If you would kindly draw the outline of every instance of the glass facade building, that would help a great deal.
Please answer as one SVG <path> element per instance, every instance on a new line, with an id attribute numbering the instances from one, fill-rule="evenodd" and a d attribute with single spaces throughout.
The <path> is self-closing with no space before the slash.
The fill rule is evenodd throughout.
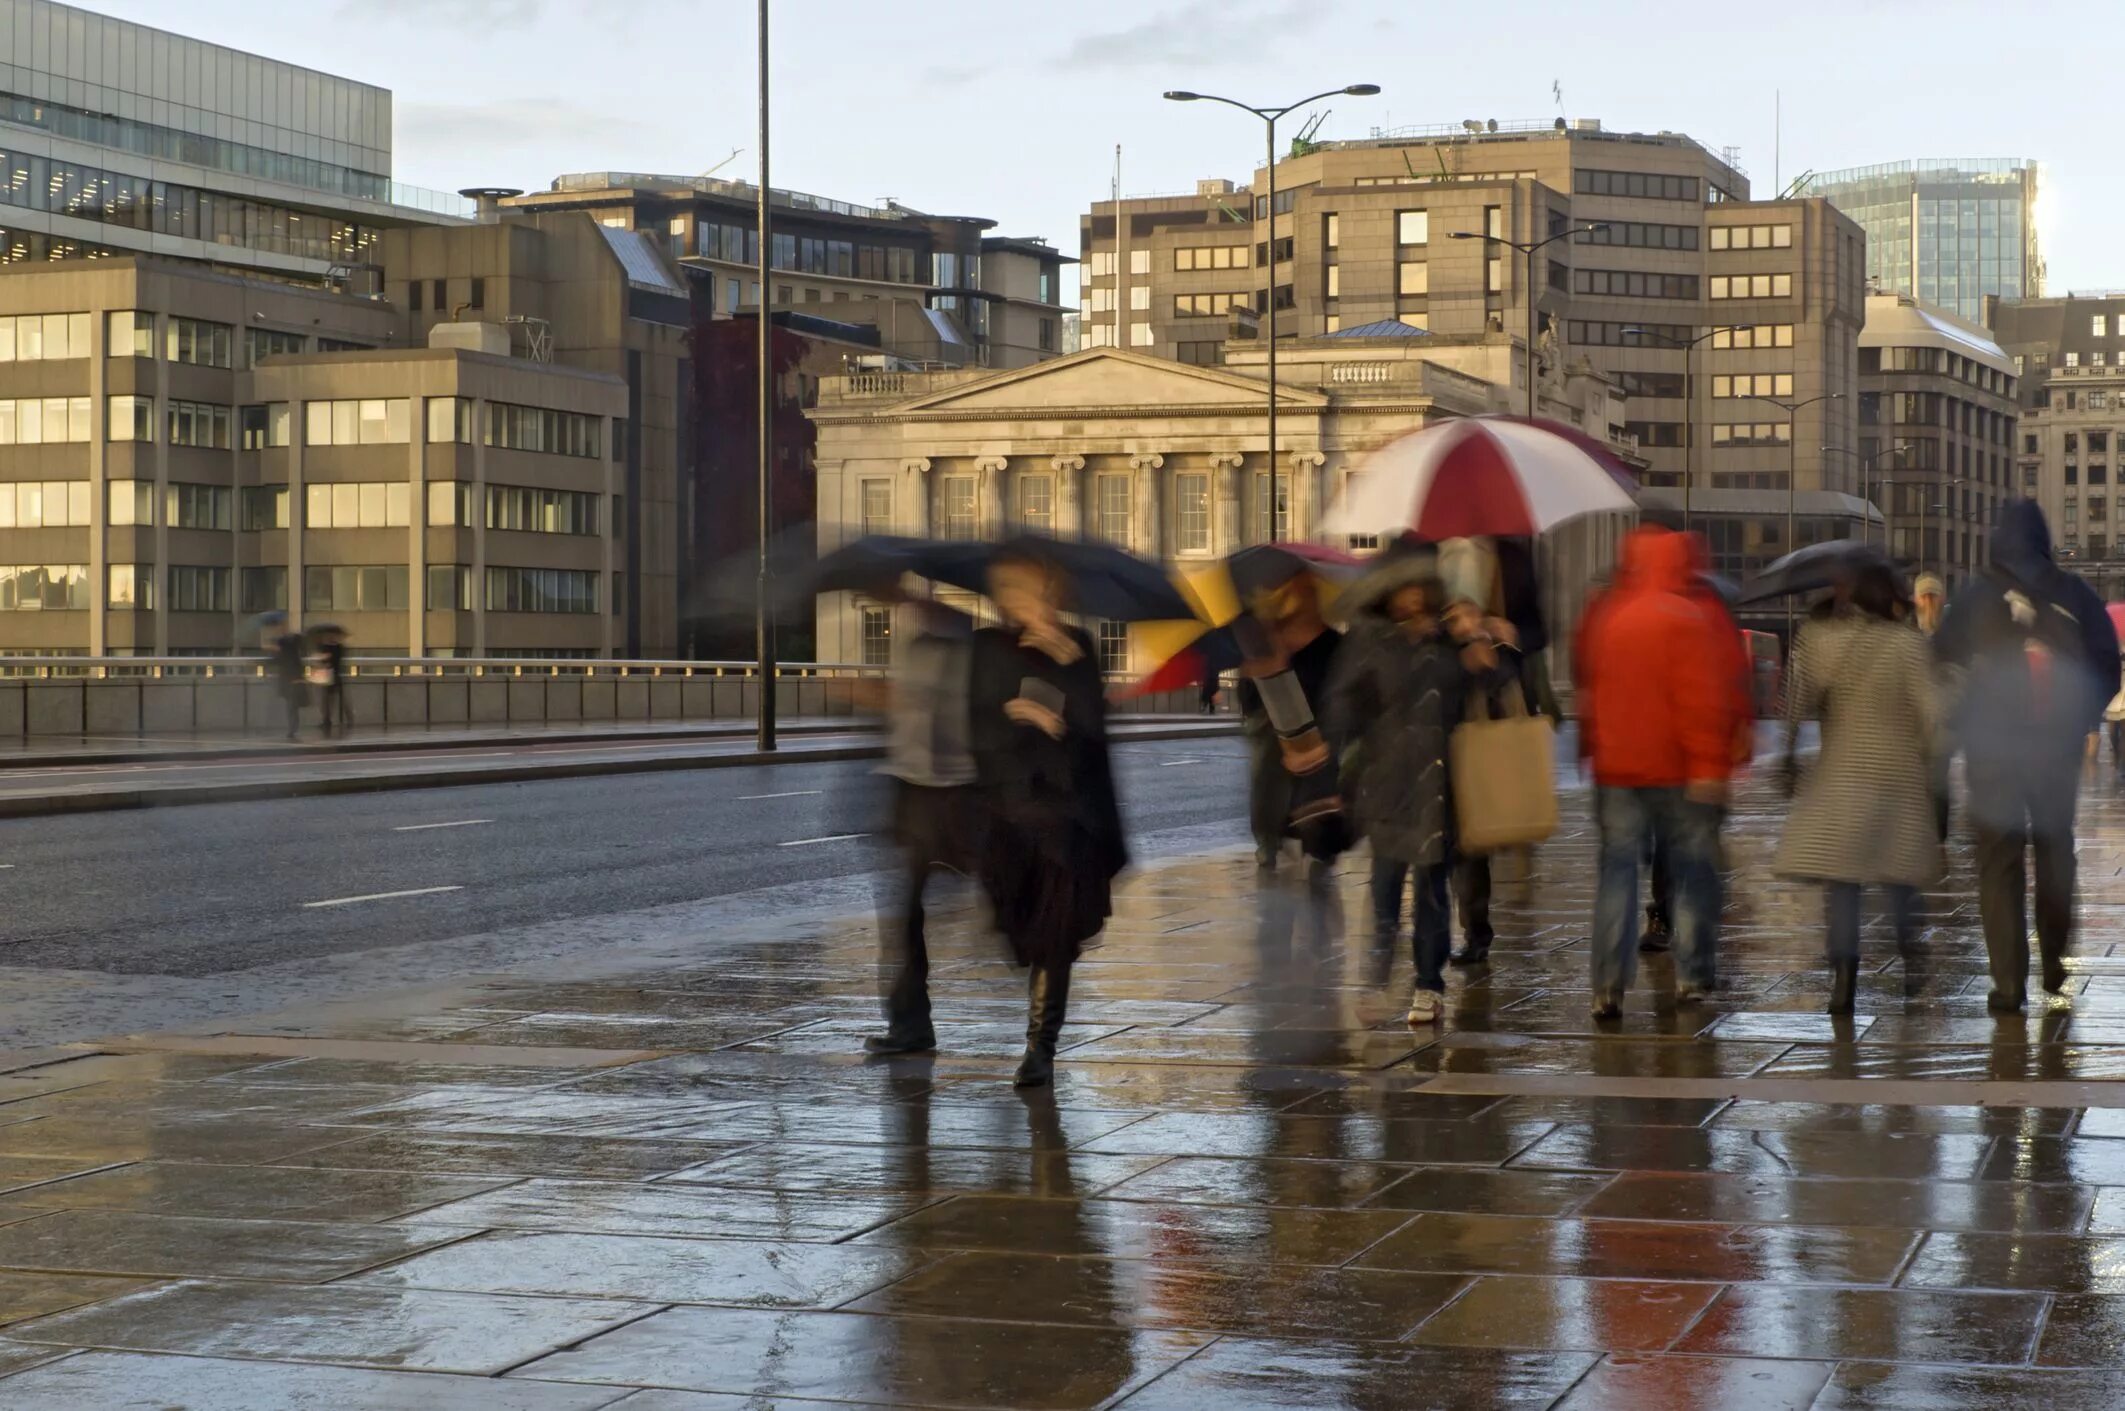
<path id="1" fill-rule="evenodd" d="M 1825 197 L 1866 231 L 1869 285 L 1878 293 L 1906 295 L 1974 322 L 1983 321 L 1985 297 L 2032 298 L 2041 295 L 2043 272 L 2035 213 L 2039 176 L 2038 163 L 2022 159 L 1921 159 L 1818 174 L 1808 181 L 1802 194 Z"/>

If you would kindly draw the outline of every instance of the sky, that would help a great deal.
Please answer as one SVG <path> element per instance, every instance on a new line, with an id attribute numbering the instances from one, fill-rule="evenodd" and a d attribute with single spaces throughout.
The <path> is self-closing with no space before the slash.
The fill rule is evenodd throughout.
<path id="1" fill-rule="evenodd" d="M 1918 157 L 2032 157 L 2044 163 L 2047 293 L 2125 286 L 2125 182 L 2118 178 L 2107 65 L 2093 61 L 2077 79 L 2071 45 L 2115 29 L 2115 0 L 1792 0 L 1770 7 L 1659 0 L 1503 0 L 1442 6 L 1401 0 L 1076 0 L 1060 7 L 1017 0 L 773 0 L 773 184 L 827 196 L 995 218 L 1000 234 L 1041 236 L 1074 254 L 1079 211 L 1109 193 L 1119 143 L 1125 195 L 1191 190 L 1198 177 L 1247 178 L 1264 146 L 1261 124 L 1230 108 L 1162 102 L 1162 91 L 1182 86 L 1267 107 L 1357 82 L 1381 84 L 1380 97 L 1334 99 L 1321 136 L 1364 137 L 1376 126 L 1595 117 L 1611 130 L 1684 132 L 1715 151 L 1733 146 L 1758 198 L 1803 173 Z M 738 0 L 85 0 L 85 7 L 388 87 L 396 97 L 395 177 L 438 189 L 505 184 L 540 190 L 562 171 L 609 170 L 757 176 L 754 3 Z"/>

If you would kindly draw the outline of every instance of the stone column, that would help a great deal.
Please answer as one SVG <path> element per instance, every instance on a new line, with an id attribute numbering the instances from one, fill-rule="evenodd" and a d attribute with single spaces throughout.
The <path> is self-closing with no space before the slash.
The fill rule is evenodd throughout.
<path id="1" fill-rule="evenodd" d="M 1166 558 L 1162 521 L 1162 483 L 1157 473 L 1164 465 L 1163 456 L 1155 452 L 1131 455 L 1130 462 L 1135 478 L 1134 508 L 1131 547 L 1141 556 L 1154 562 L 1164 562 Z"/>
<path id="2" fill-rule="evenodd" d="M 1212 453 L 1209 459 L 1213 483 L 1212 549 L 1217 556 L 1224 557 L 1242 547 L 1242 519 L 1241 514 L 1244 455 L 1234 452 Z"/>
<path id="3" fill-rule="evenodd" d="M 898 526 L 912 537 L 926 537 L 932 534 L 932 501 L 929 474 L 933 464 L 929 458 L 912 458 L 902 461 L 901 493 L 905 505 L 894 517 Z"/>
<path id="4" fill-rule="evenodd" d="M 1312 534 L 1321 517 L 1320 492 L 1323 478 L 1319 471 L 1325 463 L 1325 455 L 1317 451 L 1294 452 L 1290 457 L 1290 521 L 1288 533 L 1292 540 L 1302 540 Z"/>
<path id="5" fill-rule="evenodd" d="M 1054 532 L 1058 538 L 1082 538 L 1084 530 L 1083 484 L 1086 461 L 1082 455 L 1061 455 L 1052 457 L 1051 466 L 1056 479 Z"/>
<path id="6" fill-rule="evenodd" d="M 976 516 L 979 536 L 998 541 L 1008 533 L 1007 516 L 1008 457 L 999 456 L 980 457 L 974 462 L 977 476 Z"/>

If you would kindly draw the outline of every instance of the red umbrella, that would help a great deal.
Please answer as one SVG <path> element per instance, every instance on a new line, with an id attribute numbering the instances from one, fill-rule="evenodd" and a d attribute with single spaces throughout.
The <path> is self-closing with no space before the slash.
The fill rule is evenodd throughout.
<path id="1" fill-rule="evenodd" d="M 1533 536 L 1584 514 L 1634 511 L 1635 475 L 1601 443 L 1560 422 L 1494 415 L 1439 422 L 1388 444 L 1367 457 L 1322 521 L 1324 533 L 1346 535 L 1392 534 L 1407 531 L 1432 541 L 1479 536 Z"/>
<path id="2" fill-rule="evenodd" d="M 2125 640 L 2125 603 L 2114 602 L 2106 605 L 2106 609 L 2113 626 L 2120 636 L 2121 640 Z"/>

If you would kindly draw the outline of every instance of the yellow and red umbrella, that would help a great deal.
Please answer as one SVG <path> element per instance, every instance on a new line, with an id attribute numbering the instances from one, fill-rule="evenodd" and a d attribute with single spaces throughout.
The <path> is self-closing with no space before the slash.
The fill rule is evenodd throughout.
<path id="1" fill-rule="evenodd" d="M 1192 618 L 1138 622 L 1130 628 L 1134 651 L 1160 663 L 1124 694 L 1131 696 L 1152 694 L 1198 683 L 1239 666 L 1243 655 L 1228 626 L 1245 611 L 1264 606 L 1302 577 L 1309 578 L 1324 608 L 1362 566 L 1361 558 L 1341 550 L 1305 543 L 1277 543 L 1245 547 L 1219 562 L 1177 574 L 1177 583 L 1196 610 Z"/>

